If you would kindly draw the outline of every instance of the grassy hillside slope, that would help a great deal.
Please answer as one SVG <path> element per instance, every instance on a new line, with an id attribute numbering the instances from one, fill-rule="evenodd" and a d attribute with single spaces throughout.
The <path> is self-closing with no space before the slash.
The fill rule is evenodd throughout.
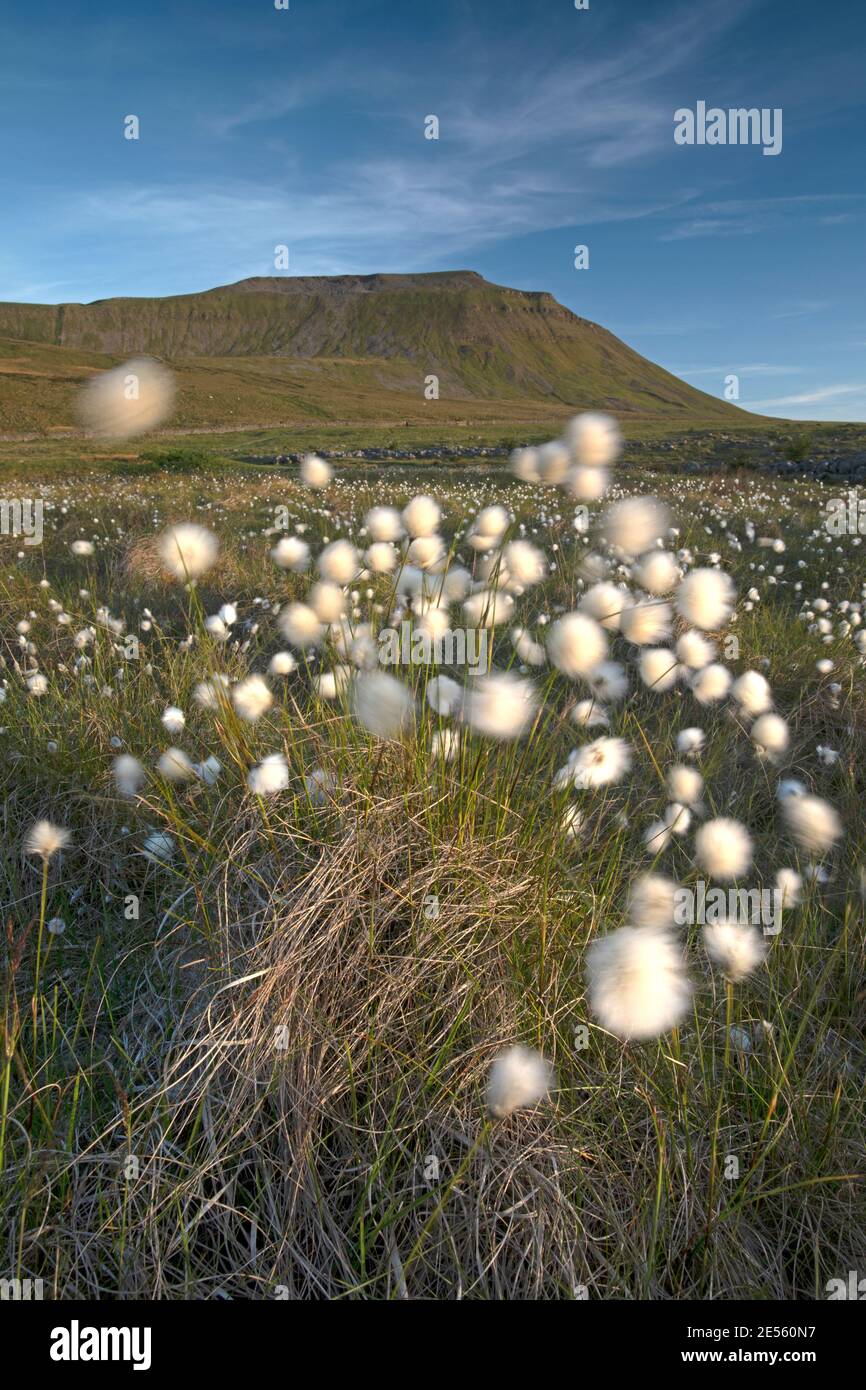
<path id="1" fill-rule="evenodd" d="M 446 422 L 467 415 L 467 402 L 475 419 L 531 420 L 570 408 L 604 408 L 625 416 L 668 417 L 680 424 L 715 422 L 733 427 L 753 419 L 730 405 L 695 389 L 644 358 L 600 326 L 574 315 L 549 295 L 494 286 L 470 271 L 427 275 L 253 279 L 198 294 L 146 299 L 110 299 L 87 305 L 0 304 L 0 430 L 49 431 L 74 427 L 73 391 L 88 375 L 138 352 L 165 358 L 180 375 L 180 400 L 174 426 L 185 429 L 304 421 L 427 419 L 435 410 Z M 440 401 L 426 402 L 423 383 L 430 374 L 439 377 Z"/>

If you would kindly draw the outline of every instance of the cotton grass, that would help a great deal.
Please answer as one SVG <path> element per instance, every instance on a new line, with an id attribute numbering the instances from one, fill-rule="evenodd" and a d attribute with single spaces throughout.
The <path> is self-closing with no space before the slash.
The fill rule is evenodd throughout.
<path id="1" fill-rule="evenodd" d="M 150 358 L 135 358 L 122 365 L 99 374 L 80 391 L 77 401 L 79 415 L 85 428 L 95 435 L 118 439 L 133 439 L 157 428 L 169 418 L 173 408 L 176 390 L 174 376 L 168 368 Z"/>
<path id="2" fill-rule="evenodd" d="M 692 991 L 681 950 L 674 936 L 660 927 L 646 925 L 638 927 L 625 927 L 596 939 L 588 949 L 586 963 L 590 1005 L 603 1027 L 621 1039 L 639 1041 L 657 1037 L 675 1027 L 682 1021 L 691 1002 Z"/>
<path id="3" fill-rule="evenodd" d="M 739 879 L 751 865 L 753 856 L 753 841 L 747 829 L 740 822 L 728 817 L 717 817 L 705 823 L 695 834 L 695 853 L 700 866 L 713 878 L 724 881 Z"/>
<path id="4" fill-rule="evenodd" d="M 534 1106 L 547 1096 L 554 1083 L 554 1073 L 549 1063 L 536 1051 L 516 1044 L 495 1059 L 490 1070 L 487 1088 L 487 1105 L 491 1114 L 498 1119 L 506 1118 L 517 1110 Z"/>
<path id="5" fill-rule="evenodd" d="M 197 579 L 211 568 L 217 560 L 219 545 L 217 537 L 210 531 L 195 523 L 183 523 L 166 529 L 158 539 L 158 551 L 165 569 L 175 578 L 184 582 Z"/>

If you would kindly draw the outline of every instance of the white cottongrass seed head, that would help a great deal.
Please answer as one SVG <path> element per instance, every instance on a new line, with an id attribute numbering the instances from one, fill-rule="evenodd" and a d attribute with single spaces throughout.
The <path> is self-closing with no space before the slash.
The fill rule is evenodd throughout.
<path id="1" fill-rule="evenodd" d="M 331 479 L 333 470 L 328 462 L 315 454 L 308 454 L 302 460 L 300 466 L 300 477 L 302 482 L 306 487 L 317 490 L 326 487 Z"/>
<path id="2" fill-rule="evenodd" d="M 300 602 L 293 602 L 280 612 L 278 622 L 281 633 L 292 646 L 299 650 L 320 646 L 323 636 L 323 626 L 314 609 L 307 604 Z"/>
<path id="3" fill-rule="evenodd" d="M 184 582 L 198 578 L 214 565 L 219 551 L 218 539 L 212 532 L 196 523 L 183 523 L 165 528 L 158 540 L 158 551 L 164 567 L 177 579 Z"/>
<path id="4" fill-rule="evenodd" d="M 731 686 L 731 694 L 745 714 L 754 718 L 770 709 L 772 705 L 772 693 L 768 681 L 760 672 L 749 670 L 736 679 Z"/>
<path id="5" fill-rule="evenodd" d="M 753 855 L 753 842 L 748 830 L 741 822 L 729 817 L 717 817 L 705 823 L 695 834 L 695 854 L 701 868 L 713 878 L 724 881 L 737 880 L 751 866 Z"/>
<path id="6" fill-rule="evenodd" d="M 790 732 L 787 722 L 776 713 L 764 713 L 757 718 L 751 727 L 750 735 L 758 753 L 772 756 L 779 756 L 786 750 L 790 742 Z"/>
<path id="7" fill-rule="evenodd" d="M 487 1108 L 496 1119 L 506 1118 L 519 1109 L 531 1107 L 547 1097 L 555 1082 L 553 1067 L 537 1051 L 518 1044 L 499 1054 L 491 1065 L 487 1086 Z"/>
<path id="8" fill-rule="evenodd" d="M 273 703 L 273 696 L 266 682 L 262 676 L 254 674 L 232 687 L 232 701 L 239 717 L 249 723 L 255 723 L 269 710 Z"/>
<path id="9" fill-rule="evenodd" d="M 703 778 L 696 768 L 682 764 L 675 764 L 668 771 L 666 778 L 666 786 L 672 801 L 688 806 L 694 807 L 699 804 L 703 788 Z"/>
<path id="10" fill-rule="evenodd" d="M 732 983 L 737 983 L 755 970 L 765 958 L 766 948 L 763 938 L 754 926 L 726 920 L 705 924 L 702 930 L 702 939 L 709 957 Z"/>
<path id="11" fill-rule="evenodd" d="M 185 716 L 183 712 L 179 707 L 170 705 L 164 711 L 161 717 L 161 722 L 169 734 L 175 735 L 181 732 L 185 726 Z"/>
<path id="12" fill-rule="evenodd" d="M 509 742 L 525 733 L 534 720 L 538 707 L 538 697 L 532 683 L 511 673 L 494 673 L 475 678 L 473 684 L 464 692 L 461 707 L 461 717 L 473 731 L 484 736 Z"/>
<path id="13" fill-rule="evenodd" d="M 431 497 L 423 494 L 414 496 L 404 509 L 402 515 L 402 520 L 406 530 L 411 537 L 431 536 L 438 530 L 441 517 L 440 505 Z"/>
<path id="14" fill-rule="evenodd" d="M 348 540 L 342 539 L 331 542 L 325 546 L 317 558 L 317 567 L 323 578 L 333 583 L 344 586 L 350 584 L 356 577 L 360 568 L 360 562 L 357 550 Z"/>
<path id="15" fill-rule="evenodd" d="M 632 768 L 632 749 L 626 741 L 619 737 L 600 737 L 576 750 L 570 761 L 572 782 L 576 788 L 592 788 L 621 781 Z"/>
<path id="16" fill-rule="evenodd" d="M 602 531 L 609 545 L 626 556 L 637 556 L 648 550 L 666 533 L 669 523 L 669 514 L 667 508 L 658 498 L 647 496 L 625 498 L 611 504 L 607 509 L 602 519 Z"/>
<path id="17" fill-rule="evenodd" d="M 257 796 L 270 796 L 287 789 L 289 784 L 289 770 L 285 756 L 280 752 L 265 757 L 260 764 L 249 772 L 247 781 L 250 791 Z"/>
<path id="18" fill-rule="evenodd" d="M 676 903 L 679 886 L 676 881 L 661 874 L 646 872 L 638 875 L 629 886 L 627 905 L 629 923 L 635 927 L 672 928 L 675 922 Z"/>
<path id="19" fill-rule="evenodd" d="M 122 754 L 113 761 L 113 775 L 118 792 L 122 795 L 131 797 L 136 795 L 146 780 L 147 775 L 145 769 L 138 759 L 128 754 Z"/>
<path id="20" fill-rule="evenodd" d="M 676 591 L 675 602 L 678 613 L 694 627 L 706 631 L 717 630 L 727 623 L 732 613 L 736 593 L 733 581 L 724 571 L 710 568 L 698 568 L 689 572 L 680 583 Z"/>
<path id="21" fill-rule="evenodd" d="M 565 675 L 572 678 L 589 675 L 607 657 L 608 651 L 607 639 L 604 631 L 599 623 L 584 613 L 571 612 L 558 619 L 551 625 L 547 639 L 548 658 Z"/>
<path id="22" fill-rule="evenodd" d="M 163 752 L 157 762 L 157 771 L 167 782 L 180 783 L 192 779 L 195 774 L 193 765 L 187 754 L 179 748 L 171 747 Z"/>
<path id="23" fill-rule="evenodd" d="M 26 853 L 38 856 L 47 861 L 69 844 L 71 839 L 71 833 L 68 829 L 56 825 L 46 819 L 41 819 L 34 823 L 30 828 L 26 837 L 25 846 Z"/>
<path id="24" fill-rule="evenodd" d="M 587 953 L 588 997 L 593 1011 L 607 1030 L 624 1040 L 642 1040 L 656 1037 L 679 1025 L 689 1006 L 692 990 L 679 943 L 671 933 L 659 927 L 648 925 L 622 928 L 594 940 Z"/>
<path id="25" fill-rule="evenodd" d="M 110 438 L 130 439 L 157 428 L 170 416 L 174 403 L 176 391 L 174 375 L 168 368 L 150 358 L 137 358 L 95 376 L 79 393 L 77 403 L 80 417 L 87 430 L 94 434 Z"/>
<path id="26" fill-rule="evenodd" d="M 616 421 L 610 416 L 600 412 L 584 412 L 574 417 L 565 428 L 565 438 L 578 464 L 588 468 L 598 468 L 613 464 L 622 449 L 622 438 Z"/>
<path id="27" fill-rule="evenodd" d="M 287 570 L 300 573 L 306 571 L 310 562 L 310 546 L 298 536 L 283 536 L 271 551 L 271 558 L 278 567 Z"/>
<path id="28" fill-rule="evenodd" d="M 824 799 L 810 795 L 787 795 L 781 802 L 781 810 L 788 829 L 797 844 L 808 854 L 817 855 L 828 852 L 842 836 L 843 832 L 841 820 L 835 808 Z"/>
<path id="29" fill-rule="evenodd" d="M 413 696 L 407 687 L 395 677 L 385 672 L 376 671 L 359 673 L 354 680 L 351 697 L 352 712 L 360 724 L 370 733 L 379 738 L 390 740 L 398 740 L 410 730 L 413 724 L 415 711 Z"/>

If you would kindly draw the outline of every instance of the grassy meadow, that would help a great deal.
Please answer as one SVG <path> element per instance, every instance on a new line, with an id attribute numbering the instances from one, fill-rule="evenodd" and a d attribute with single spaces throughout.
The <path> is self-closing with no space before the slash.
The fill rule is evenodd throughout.
<path id="1" fill-rule="evenodd" d="M 689 477 L 620 465 L 585 519 L 573 496 L 490 467 L 338 466 L 324 487 L 306 487 L 295 468 L 259 468 L 205 456 L 173 469 L 46 458 L 28 444 L 25 467 L 6 451 L 1 495 L 43 501 L 43 543 L 0 536 L 3 1049 L 0 1064 L 0 1199 L 7 1216 L 0 1276 L 40 1278 L 55 1299 L 825 1299 L 828 1281 L 866 1268 L 864 1209 L 864 741 L 863 546 L 822 529 L 822 485 L 734 472 Z M 659 932 L 634 920 L 629 887 L 650 872 L 658 894 L 709 879 L 699 828 L 723 818 L 747 828 L 752 849 L 739 886 L 772 888 L 781 869 L 800 876 L 776 934 L 762 937 L 761 958 L 734 983 L 708 956 L 701 925 L 660 924 L 689 982 L 688 1004 L 655 1036 L 622 1036 L 592 989 L 592 944 L 622 929 Z M 721 567 L 737 587 L 734 609 L 704 634 L 731 675 L 763 674 L 790 739 L 776 752 L 758 746 L 752 707 L 729 691 L 701 703 L 698 665 L 679 660 L 672 679 L 646 680 L 643 652 L 672 647 L 690 625 L 676 600 L 683 574 Z M 369 684 L 378 630 L 445 609 L 453 623 L 487 627 L 492 675 L 420 663 L 388 669 L 406 696 Z M 557 658 L 554 628 L 601 581 L 659 612 L 653 640 L 629 641 L 617 610 L 597 624 L 625 687 Z M 612 502 L 651 493 L 670 509 L 660 539 L 678 567 L 674 591 L 647 597 L 644 572 L 603 516 Z M 391 571 L 367 563 L 371 507 L 404 508 L 416 493 L 436 497 L 444 550 L 429 560 L 399 538 Z M 217 557 L 191 585 L 169 574 L 159 536 L 176 523 L 195 523 L 219 539 Z M 519 1043 L 555 1072 L 533 1097 L 491 1105 L 490 1067 Z M 583 785 L 571 774 L 595 739 L 615 739 L 626 764 L 606 782 Z M 322 578 L 341 594 L 322 594 L 315 641 L 287 639 L 286 615 Z M 785 808 L 804 794 L 836 808 L 843 834 L 811 835 Z M 336 540 L 358 547 L 358 572 L 344 582 L 316 558 Z M 512 541 L 526 540 L 541 556 L 540 574 L 520 580 L 507 569 Z M 311 548 L 309 570 L 281 569 L 270 553 L 292 535 Z M 667 778 L 685 765 L 704 780 L 690 806 L 672 802 Z M 28 835 L 42 819 L 70 833 L 57 852 L 28 852 Z M 473 519 L 492 506 L 508 514 L 486 548 Z M 509 674 L 489 709 L 475 687 Z"/>

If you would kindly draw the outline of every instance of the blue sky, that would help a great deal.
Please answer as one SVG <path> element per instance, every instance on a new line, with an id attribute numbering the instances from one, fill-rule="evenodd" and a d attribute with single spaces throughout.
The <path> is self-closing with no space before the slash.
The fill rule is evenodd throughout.
<path id="1" fill-rule="evenodd" d="M 292 275 L 471 268 L 500 283 L 550 291 L 576 312 L 605 325 L 643 353 L 703 389 L 721 396 L 727 375 L 739 376 L 740 404 L 770 415 L 866 421 L 866 87 L 866 9 L 856 0 L 731 0 L 727 3 L 593 0 L 584 12 L 568 0 L 297 0 L 281 12 L 268 0 L 209 0 L 131 4 L 67 0 L 15 6 L 4 0 L 0 57 L 0 299 L 52 302 L 193 291 L 274 270 L 274 246 L 287 244 Z M 673 141 L 674 111 L 704 100 L 709 106 L 783 109 L 783 148 L 774 158 L 754 146 L 679 146 Z M 140 118 L 140 140 L 123 139 L 124 116 Z M 589 245 L 590 269 L 574 270 L 575 245 Z M 427 115 L 440 119 L 439 141 L 423 139 Z"/>

